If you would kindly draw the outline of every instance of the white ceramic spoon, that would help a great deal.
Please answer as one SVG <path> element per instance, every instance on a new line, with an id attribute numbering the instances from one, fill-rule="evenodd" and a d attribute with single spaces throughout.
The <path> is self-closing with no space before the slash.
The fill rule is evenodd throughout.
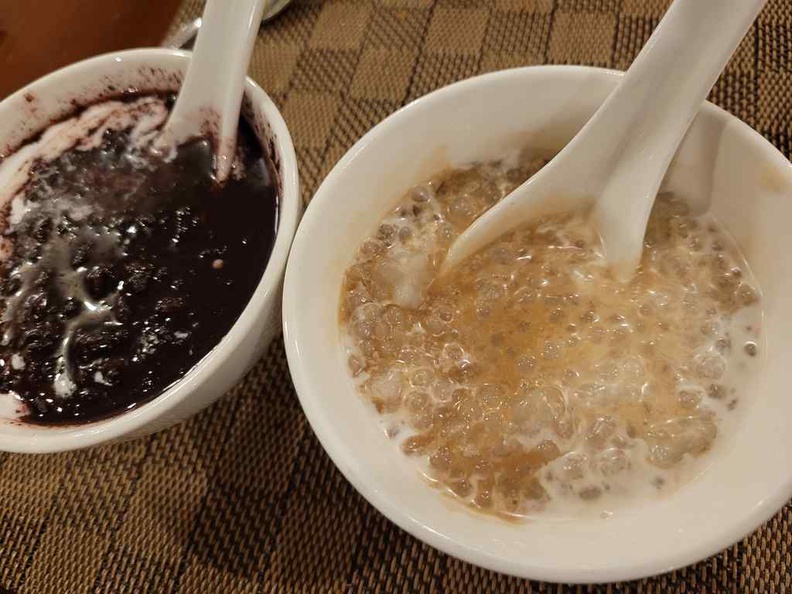
<path id="1" fill-rule="evenodd" d="M 164 47 L 169 47 L 175 49 L 191 49 L 194 45 L 196 37 L 201 28 L 202 20 L 200 17 L 183 26 L 163 43 Z M 266 7 L 262 15 L 262 23 L 272 20 L 282 12 L 292 0 L 262 0 Z"/>
<path id="2" fill-rule="evenodd" d="M 215 175 L 218 181 L 224 181 L 229 174 L 235 152 L 238 123 L 247 68 L 264 10 L 277 0 L 208 0 L 202 16 L 202 26 L 198 35 L 188 69 L 171 114 L 157 142 L 157 149 L 164 152 L 188 140 L 208 133 L 213 137 L 215 144 Z"/>
<path id="3" fill-rule="evenodd" d="M 647 221 L 656 195 L 671 160 L 701 104 L 767 0 L 676 0 L 666 14 L 615 90 L 582 129 L 550 163 L 475 221 L 453 244 L 442 268 L 443 274 L 504 234 L 536 217 L 562 212 L 593 203 L 592 218 L 601 236 L 606 259 L 618 277 L 628 280 L 640 261 Z"/>

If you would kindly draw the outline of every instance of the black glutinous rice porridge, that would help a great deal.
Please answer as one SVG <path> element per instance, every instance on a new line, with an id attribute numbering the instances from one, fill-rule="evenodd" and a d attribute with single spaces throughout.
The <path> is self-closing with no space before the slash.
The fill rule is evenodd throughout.
<path id="1" fill-rule="evenodd" d="M 173 99 L 165 96 L 139 95 L 96 104 L 51 127 L 0 162 L 0 196 L 3 202 L 0 278 L 2 325 L 0 336 L 0 395 L 15 401 L 17 416 L 28 423 L 65 424 L 97 420 L 135 407 L 161 394 L 218 344 L 243 311 L 263 275 L 276 235 L 278 203 L 273 167 L 248 124 L 240 122 L 237 152 L 231 177 L 222 185 L 213 180 L 212 145 L 207 137 L 187 142 L 166 159 L 151 150 L 151 143 L 166 120 Z"/>

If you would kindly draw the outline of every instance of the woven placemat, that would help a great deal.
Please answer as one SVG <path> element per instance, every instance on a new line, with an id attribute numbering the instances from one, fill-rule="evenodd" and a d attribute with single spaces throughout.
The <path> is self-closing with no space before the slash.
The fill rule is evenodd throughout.
<path id="1" fill-rule="evenodd" d="M 651 579 L 607 586 L 567 587 L 524 581 L 479 569 L 433 550 L 395 527 L 359 496 L 333 466 L 308 427 L 290 382 L 282 342 L 278 340 L 246 379 L 215 406 L 186 423 L 147 439 L 56 456 L 0 455 L 0 590 L 16 593 L 147 592 L 233 593 L 274 592 L 633 592 L 637 593 L 792 592 L 792 504 L 739 544 L 695 566 Z M 374 124 L 406 102 L 442 85 L 490 70 L 528 64 L 571 63 L 626 68 L 666 9 L 668 0 L 296 0 L 284 14 L 261 30 L 250 71 L 281 107 L 296 143 L 305 200 L 349 146 Z M 713 100 L 757 129 L 789 157 L 792 125 L 792 0 L 771 0 L 712 93 Z M 200 0 L 185 0 L 174 26 L 200 15 Z"/>

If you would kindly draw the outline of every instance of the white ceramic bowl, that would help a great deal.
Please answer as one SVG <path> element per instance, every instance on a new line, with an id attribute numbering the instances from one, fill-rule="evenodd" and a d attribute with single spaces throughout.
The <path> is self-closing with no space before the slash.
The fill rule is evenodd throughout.
<path id="1" fill-rule="evenodd" d="M 288 254 L 301 212 L 296 158 L 289 132 L 276 106 L 257 84 L 248 78 L 245 92 L 244 113 L 275 165 L 279 184 L 279 222 L 275 244 L 264 274 L 249 302 L 236 322 L 220 343 L 180 380 L 158 397 L 135 409 L 98 422 L 62 427 L 45 427 L 22 424 L 0 416 L 0 450 L 35 453 L 71 450 L 122 438 L 129 438 L 154 432 L 186 418 L 207 406 L 226 392 L 261 355 L 279 327 L 282 280 Z M 139 49 L 95 57 L 72 65 L 37 80 L 0 103 L 0 155 L 6 155 L 22 142 L 48 125 L 73 113 L 75 109 L 128 90 L 177 91 L 188 62 L 188 53 L 166 49 Z"/>
<path id="2" fill-rule="evenodd" d="M 330 173 L 313 199 L 297 233 L 287 269 L 284 294 L 284 327 L 290 370 L 303 407 L 322 444 L 343 474 L 375 507 L 406 531 L 447 553 L 488 568 L 523 577 L 560 582 L 600 582 L 638 578 L 684 566 L 715 553 L 746 535 L 774 514 L 792 494 L 792 400 L 789 396 L 792 372 L 788 359 L 792 349 L 792 257 L 792 165 L 767 142 L 743 123 L 711 104 L 705 105 L 692 126 L 666 180 L 666 186 L 700 206 L 708 205 L 741 245 L 764 291 L 768 353 L 765 372 L 741 401 L 745 405 L 739 429 L 729 440 L 720 440 L 702 475 L 667 498 L 642 504 L 609 517 L 560 522 L 539 519 L 517 525 L 473 513 L 430 488 L 392 442 L 385 437 L 370 406 L 354 390 L 340 346 L 338 311 L 341 276 L 362 240 L 409 187 L 446 165 L 459 165 L 496 154 L 506 146 L 527 145 L 557 151 L 573 136 L 618 82 L 620 73 L 581 67 L 537 67 L 498 72 L 449 86 L 414 102 L 379 124 L 354 146 Z"/>

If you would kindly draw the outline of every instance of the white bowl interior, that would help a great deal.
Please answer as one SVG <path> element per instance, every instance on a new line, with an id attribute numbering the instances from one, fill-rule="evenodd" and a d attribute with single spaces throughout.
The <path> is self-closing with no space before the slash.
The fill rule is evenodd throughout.
<path id="1" fill-rule="evenodd" d="M 279 221 L 275 243 L 263 276 L 241 316 L 219 344 L 179 381 L 156 398 L 131 411 L 91 423 L 59 426 L 39 426 L 17 422 L 12 411 L 0 410 L 0 450 L 24 452 L 51 452 L 83 447 L 122 437 L 131 437 L 156 431 L 193 414 L 221 396 L 256 360 L 277 330 L 279 322 L 282 278 L 292 240 L 302 211 L 298 185 L 296 158 L 286 125 L 273 102 L 250 78 L 245 89 L 244 113 L 275 165 L 279 184 Z M 188 63 L 189 54 L 181 51 L 152 48 L 108 54 L 74 64 L 36 81 L 0 103 L 0 157 L 5 156 L 50 124 L 71 115 L 76 109 L 130 91 L 168 92 L 177 89 Z"/>
<path id="2" fill-rule="evenodd" d="M 792 165 L 759 135 L 720 109 L 708 104 L 698 116 L 664 184 L 701 208 L 708 205 L 743 249 L 764 293 L 768 354 L 765 372 L 743 400 L 746 409 L 737 434 L 718 443 L 705 473 L 671 496 L 631 508 L 606 519 L 594 518 L 563 522 L 538 520 L 516 525 L 473 513 L 428 487 L 412 465 L 384 435 L 371 408 L 357 395 L 346 369 L 337 322 L 340 281 L 359 244 L 406 189 L 444 167 L 492 157 L 508 147 L 527 145 L 557 151 L 572 137 L 616 84 L 619 73 L 580 67 L 538 67 L 491 74 L 442 89 L 403 109 L 368 133 L 333 170 L 315 196 L 297 234 L 287 270 L 284 300 L 284 324 L 290 368 L 302 405 L 323 446 L 353 485 L 386 516 L 414 535 L 455 556 L 502 572 L 549 581 L 584 582 L 630 579 L 665 571 L 699 560 L 731 544 L 766 520 L 792 495 L 792 433 L 785 429 L 792 420 L 792 401 L 786 394 L 792 371 L 783 361 L 792 348 L 792 309 L 784 306 L 792 292 L 792 241 L 787 225 L 792 218 Z"/>

